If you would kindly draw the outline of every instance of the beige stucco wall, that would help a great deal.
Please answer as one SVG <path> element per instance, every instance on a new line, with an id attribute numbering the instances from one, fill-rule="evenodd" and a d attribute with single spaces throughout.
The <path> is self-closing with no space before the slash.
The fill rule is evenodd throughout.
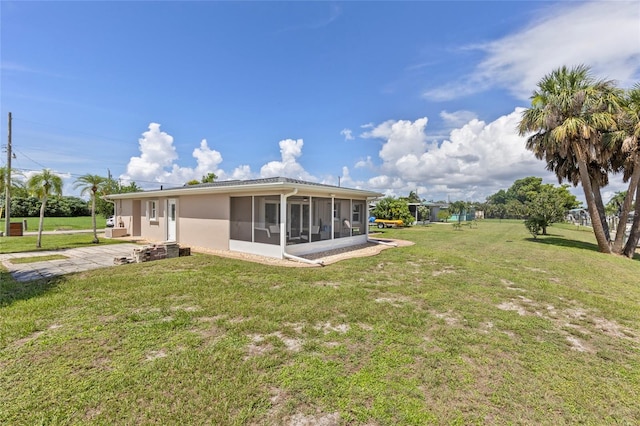
<path id="1" fill-rule="evenodd" d="M 155 198 L 147 200 L 134 200 L 128 199 L 116 201 L 117 212 L 116 223 L 117 228 L 121 222 L 126 229 L 128 235 L 135 236 L 141 236 L 149 241 L 160 242 L 166 240 L 166 219 L 165 215 L 166 205 L 166 198 Z M 148 201 L 155 201 L 157 207 L 156 220 L 148 220 Z"/>
<path id="2" fill-rule="evenodd" d="M 185 245 L 225 250 L 229 250 L 229 228 L 230 196 L 225 194 L 205 195 L 182 196 L 178 198 L 178 206 L 177 239 L 179 243 Z"/>
<path id="3" fill-rule="evenodd" d="M 141 234 L 146 240 L 162 242 L 166 240 L 166 217 L 165 213 L 166 209 L 166 198 L 156 198 L 149 200 L 143 200 L 141 208 Z M 150 220 L 149 218 L 150 214 L 148 210 L 150 201 L 156 201 L 156 220 Z"/>
<path id="4" fill-rule="evenodd" d="M 166 214 L 167 200 L 171 198 L 177 200 L 177 209 L 176 238 L 178 243 L 184 246 L 192 246 L 225 250 L 229 250 L 229 211 L 230 196 L 224 195 L 199 195 L 175 197 L 160 197 L 151 199 L 135 200 L 117 200 L 118 215 L 129 235 L 140 236 L 151 242 L 164 242 L 167 238 L 167 219 Z M 148 210 L 150 201 L 155 201 L 157 208 L 156 220 L 150 220 Z M 136 202 L 140 207 L 136 209 Z"/>

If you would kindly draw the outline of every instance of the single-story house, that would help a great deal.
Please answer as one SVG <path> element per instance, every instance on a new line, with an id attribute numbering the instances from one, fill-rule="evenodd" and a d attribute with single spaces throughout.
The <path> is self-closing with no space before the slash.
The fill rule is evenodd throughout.
<path id="1" fill-rule="evenodd" d="M 104 197 L 115 204 L 116 227 L 109 234 L 116 236 L 124 233 L 154 242 L 173 241 L 185 246 L 241 252 L 276 258 L 290 258 L 321 251 L 365 243 L 368 239 L 368 202 L 383 195 L 375 192 L 314 183 L 281 177 L 263 179 L 223 181 L 157 190 L 109 195 Z"/>

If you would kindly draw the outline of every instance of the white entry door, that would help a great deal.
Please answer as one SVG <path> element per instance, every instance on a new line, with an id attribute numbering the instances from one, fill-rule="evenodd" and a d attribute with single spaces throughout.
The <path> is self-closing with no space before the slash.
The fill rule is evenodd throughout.
<path id="1" fill-rule="evenodd" d="M 167 199 L 167 241 L 176 241 L 176 232 L 177 210 L 177 204 L 176 199 Z"/>

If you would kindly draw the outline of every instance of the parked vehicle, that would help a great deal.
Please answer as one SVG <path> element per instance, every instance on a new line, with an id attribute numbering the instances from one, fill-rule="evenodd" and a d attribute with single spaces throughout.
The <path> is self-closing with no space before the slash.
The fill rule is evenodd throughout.
<path id="1" fill-rule="evenodd" d="M 376 224 L 379 229 L 386 228 L 384 227 L 389 228 L 399 226 L 403 226 L 404 224 L 402 220 L 394 220 L 378 219 L 373 216 L 369 218 L 369 222 L 373 224 Z"/>

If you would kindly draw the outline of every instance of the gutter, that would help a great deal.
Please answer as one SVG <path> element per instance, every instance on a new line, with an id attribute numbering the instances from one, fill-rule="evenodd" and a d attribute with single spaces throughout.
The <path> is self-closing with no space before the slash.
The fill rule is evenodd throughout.
<path id="1" fill-rule="evenodd" d="M 286 229 L 281 229 L 280 232 L 281 237 L 282 257 L 300 262 L 305 263 L 316 265 L 324 266 L 323 260 L 313 260 L 307 259 L 290 254 L 286 252 Z M 298 189 L 294 188 L 293 192 L 283 194 L 284 203 L 282 203 L 284 207 L 285 214 L 281 216 L 285 219 L 280 226 L 285 226 L 287 220 L 286 213 L 287 199 L 292 196 L 298 194 Z"/>

